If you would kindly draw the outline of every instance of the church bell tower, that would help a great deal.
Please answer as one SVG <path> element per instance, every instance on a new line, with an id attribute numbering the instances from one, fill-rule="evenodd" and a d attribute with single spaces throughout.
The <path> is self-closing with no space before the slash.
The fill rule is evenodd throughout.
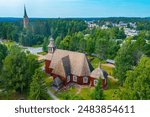
<path id="1" fill-rule="evenodd" d="M 50 41 L 50 42 L 48 46 L 48 53 L 52 53 L 53 54 L 56 48 L 54 41 L 54 40 L 51 36 Z"/>

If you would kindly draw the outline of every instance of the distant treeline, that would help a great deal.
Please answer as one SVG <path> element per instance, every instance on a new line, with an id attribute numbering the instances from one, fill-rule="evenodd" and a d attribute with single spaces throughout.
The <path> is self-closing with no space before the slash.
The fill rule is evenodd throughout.
<path id="1" fill-rule="evenodd" d="M 90 54 L 96 51 L 96 46 L 100 39 L 101 40 L 105 40 L 100 43 L 105 43 L 109 40 L 110 40 L 110 45 L 113 45 L 112 42 L 112 38 L 113 40 L 113 44 L 116 39 L 120 39 L 124 40 L 126 37 L 125 33 L 123 28 L 121 29 L 117 27 L 110 27 L 112 28 L 106 30 L 96 29 L 90 29 L 89 30 L 88 25 L 85 21 L 94 21 L 95 19 L 95 23 L 103 23 L 103 24 L 108 21 L 112 23 L 116 23 L 121 21 L 125 23 L 136 22 L 137 27 L 138 28 L 136 29 L 141 31 L 140 35 L 142 35 L 144 39 L 149 40 L 150 40 L 150 18 L 125 18 L 121 17 L 115 18 L 111 17 L 113 18 L 50 18 L 52 19 L 46 18 L 32 18 L 30 19 L 30 23 L 28 29 L 23 29 L 23 24 L 22 19 L 19 19 L 14 22 L 1 22 L 0 25 L 0 38 L 2 39 L 6 39 L 18 42 L 23 45 L 25 46 L 42 45 L 44 42 L 44 48 L 46 48 L 46 46 L 49 42 L 49 37 L 52 36 L 55 40 L 57 47 L 59 48 L 90 53 Z M 104 47 L 101 53 L 105 52 L 105 47 Z M 102 58 L 106 58 L 106 56 L 102 54 Z M 113 47 L 116 49 L 120 43 L 120 41 L 118 45 L 117 43 L 117 47 Z M 109 58 L 114 58 L 115 54 L 112 56 Z M 135 41 L 138 37 L 134 37 Z M 106 44 L 106 48 L 110 46 Z M 89 33 L 89 36 L 85 35 Z M 88 39 L 85 38 L 88 37 Z"/>
<path id="2" fill-rule="evenodd" d="M 90 17 L 92 18 L 30 18 L 30 21 L 39 20 L 55 20 L 59 19 L 66 20 L 78 20 L 91 21 L 95 21 L 99 20 L 108 21 L 116 22 L 121 21 L 126 22 L 130 22 L 145 21 L 149 21 L 150 19 L 150 17 L 141 18 L 139 17 L 109 17 L 105 18 L 101 17 L 101 18 L 96 17 L 98 18 L 94 18 Z M 7 17 L 0 17 L 0 22 L 15 22 L 20 20 L 21 22 L 22 18 L 19 18 Z"/>
<path id="3" fill-rule="evenodd" d="M 87 24 L 83 21 L 82 20 L 68 19 L 59 19 L 53 20 L 55 19 L 49 20 L 44 20 L 46 19 L 41 20 L 37 19 L 35 20 L 31 20 L 30 18 L 30 23 L 28 29 L 23 29 L 23 24 L 22 20 L 21 20 L 14 22 L 1 22 L 0 25 L 0 38 L 15 41 L 27 46 L 38 45 L 42 44 L 44 40 L 44 36 L 45 37 L 53 36 L 55 39 L 58 35 L 62 38 L 64 38 L 67 34 L 71 34 L 77 32 L 85 30 L 87 28 Z"/>

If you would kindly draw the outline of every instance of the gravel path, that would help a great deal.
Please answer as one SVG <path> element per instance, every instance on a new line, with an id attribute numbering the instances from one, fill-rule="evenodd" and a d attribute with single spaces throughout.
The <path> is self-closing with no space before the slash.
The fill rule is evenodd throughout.
<path id="1" fill-rule="evenodd" d="M 59 100 L 48 88 L 48 91 L 47 92 L 50 97 L 54 100 Z"/>
<path id="2" fill-rule="evenodd" d="M 119 80 L 117 79 L 116 79 L 113 77 L 109 75 L 108 78 L 109 78 L 116 82 Z"/>

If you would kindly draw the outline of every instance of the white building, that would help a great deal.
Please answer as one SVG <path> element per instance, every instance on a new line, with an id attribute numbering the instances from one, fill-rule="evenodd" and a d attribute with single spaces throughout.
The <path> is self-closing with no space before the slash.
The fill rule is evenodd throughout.
<path id="1" fill-rule="evenodd" d="M 138 35 L 138 31 L 137 31 L 133 29 L 128 28 L 124 28 L 125 34 L 129 37 L 130 36 L 134 36 Z"/>

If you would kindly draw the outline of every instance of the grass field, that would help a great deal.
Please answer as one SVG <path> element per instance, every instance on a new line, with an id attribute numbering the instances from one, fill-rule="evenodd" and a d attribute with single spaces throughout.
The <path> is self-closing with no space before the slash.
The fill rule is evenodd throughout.
<path id="1" fill-rule="evenodd" d="M 8 47 L 8 48 L 13 45 L 16 45 L 17 43 L 13 41 L 5 41 L 2 43 Z"/>
<path id="2" fill-rule="evenodd" d="M 56 95 L 59 99 L 66 100 L 91 100 L 91 95 L 94 88 L 84 87 L 80 88 L 72 87 L 73 88 L 69 88 L 66 90 L 61 90 L 56 93 Z"/>
<path id="3" fill-rule="evenodd" d="M 36 54 L 45 55 L 48 53 L 44 52 L 40 52 Z"/>
<path id="4" fill-rule="evenodd" d="M 104 90 L 105 100 L 118 100 L 117 94 L 119 90 L 119 86 L 118 82 L 114 81 L 111 79 L 109 79 L 108 82 L 108 89 L 106 90 Z"/>
<path id="5" fill-rule="evenodd" d="M 105 70 L 108 74 L 112 76 L 114 67 L 110 65 L 108 65 L 104 62 L 106 61 L 99 60 L 97 57 L 93 57 L 93 59 L 91 58 L 89 59 L 92 59 L 91 63 L 94 68 L 97 68 L 100 62 L 101 64 L 101 68 Z M 89 57 L 88 56 L 88 58 L 89 58 Z"/>

